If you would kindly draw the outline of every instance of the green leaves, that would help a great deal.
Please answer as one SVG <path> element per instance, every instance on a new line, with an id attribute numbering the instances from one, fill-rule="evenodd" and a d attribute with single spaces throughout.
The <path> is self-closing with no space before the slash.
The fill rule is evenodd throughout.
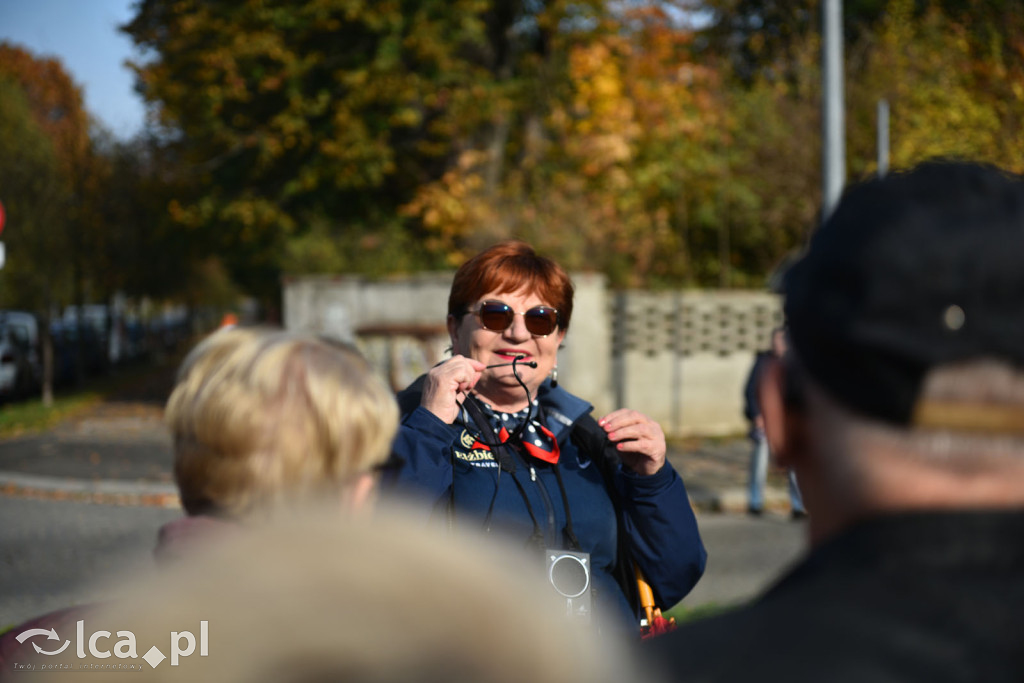
<path id="1" fill-rule="evenodd" d="M 137 66 L 141 87 L 163 121 L 176 181 L 168 215 L 188 228 L 203 252 L 222 256 L 238 283 L 271 294 L 280 271 L 392 272 L 454 264 L 497 239 L 526 238 L 570 268 L 601 269 L 621 286 L 762 286 L 767 275 L 814 229 L 820 202 L 820 34 L 815 3 L 768 0 L 707 0 L 714 23 L 698 32 L 678 20 L 693 3 L 659 2 L 452 0 L 143 0 L 127 30 L 149 59 Z M 892 104 L 892 165 L 899 168 L 939 152 L 985 159 L 1019 170 L 1024 166 L 1024 143 L 1018 142 L 1024 95 L 1024 19 L 1018 3 L 890 0 L 850 0 L 845 3 L 849 171 L 855 179 L 874 170 L 874 107 L 881 96 Z"/>
<path id="2" fill-rule="evenodd" d="M 293 232 L 301 233 L 313 222 L 332 224 L 331 233 L 339 237 L 347 224 L 365 222 L 371 212 L 397 214 L 397 208 L 410 198 L 415 185 L 441 169 L 452 140 L 442 137 L 462 127 L 451 123 L 459 89 L 466 88 L 477 69 L 459 55 L 481 40 L 482 24 L 468 19 L 483 6 L 478 0 L 362 2 L 335 0 L 215 2 L 145 0 L 126 31 L 155 57 L 137 68 L 148 98 L 159 105 L 163 121 L 181 132 L 180 153 L 203 174 L 191 196 L 181 198 L 182 211 L 223 232 L 248 250 L 283 253 L 281 238 Z"/>

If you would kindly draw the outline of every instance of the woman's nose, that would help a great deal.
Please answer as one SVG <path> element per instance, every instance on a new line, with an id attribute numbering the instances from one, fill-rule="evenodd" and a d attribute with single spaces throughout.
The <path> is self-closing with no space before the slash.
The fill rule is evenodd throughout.
<path id="1" fill-rule="evenodd" d="M 513 321 L 505 331 L 505 338 L 520 342 L 528 340 L 532 336 L 526 327 L 524 316 L 517 313 L 513 317 Z"/>

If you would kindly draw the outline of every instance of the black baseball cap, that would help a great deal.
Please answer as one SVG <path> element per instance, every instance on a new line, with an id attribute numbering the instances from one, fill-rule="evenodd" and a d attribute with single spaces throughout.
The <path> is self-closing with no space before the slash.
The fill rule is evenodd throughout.
<path id="1" fill-rule="evenodd" d="M 813 236 L 806 252 L 786 273 L 784 281 L 785 310 L 792 349 L 809 375 L 842 405 L 864 416 L 899 425 L 910 424 L 923 378 L 932 367 L 972 360 L 993 359 L 1024 369 L 1024 180 L 990 165 L 931 160 L 912 169 L 850 187 L 833 213 Z"/>

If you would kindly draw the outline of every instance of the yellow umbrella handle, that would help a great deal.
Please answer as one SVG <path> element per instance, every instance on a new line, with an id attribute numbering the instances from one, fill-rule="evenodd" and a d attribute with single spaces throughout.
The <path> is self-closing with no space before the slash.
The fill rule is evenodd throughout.
<path id="1" fill-rule="evenodd" d="M 641 569 L 634 563 L 635 574 L 638 586 L 640 603 L 645 613 L 648 625 L 653 624 L 656 608 L 652 589 L 646 580 Z"/>

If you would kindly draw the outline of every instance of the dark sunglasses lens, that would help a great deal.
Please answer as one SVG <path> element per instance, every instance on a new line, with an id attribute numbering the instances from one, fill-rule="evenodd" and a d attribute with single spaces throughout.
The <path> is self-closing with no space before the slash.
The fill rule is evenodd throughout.
<path id="1" fill-rule="evenodd" d="M 503 331 L 508 328 L 512 321 L 514 314 L 511 308 L 507 304 L 492 302 L 488 302 L 481 305 L 479 313 L 480 321 L 484 328 L 493 331 Z"/>
<path id="2" fill-rule="evenodd" d="M 531 334 L 543 336 L 549 335 L 554 331 L 557 326 L 557 310 L 544 306 L 538 306 L 528 310 L 524 316 L 527 329 Z"/>

